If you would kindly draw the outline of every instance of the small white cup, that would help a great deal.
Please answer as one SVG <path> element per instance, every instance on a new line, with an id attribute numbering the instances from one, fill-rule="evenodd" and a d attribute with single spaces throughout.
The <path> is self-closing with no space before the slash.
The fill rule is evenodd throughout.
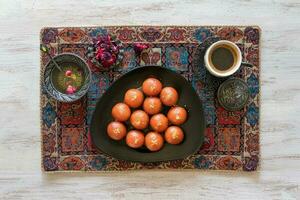
<path id="1" fill-rule="evenodd" d="M 238 46 L 234 43 L 227 40 L 221 40 L 214 43 L 206 50 L 204 58 L 205 66 L 208 71 L 213 75 L 219 77 L 226 77 L 231 75 L 235 73 L 240 67 L 242 63 L 242 54 Z M 220 70 L 213 66 L 211 59 L 212 54 L 215 49 L 222 47 L 226 47 L 226 46 L 232 51 L 234 59 L 234 63 L 233 64 L 229 69 L 225 70 Z"/>

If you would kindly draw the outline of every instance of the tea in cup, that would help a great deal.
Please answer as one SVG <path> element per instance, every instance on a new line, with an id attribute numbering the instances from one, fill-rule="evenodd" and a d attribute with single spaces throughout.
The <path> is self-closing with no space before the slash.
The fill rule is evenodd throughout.
<path id="1" fill-rule="evenodd" d="M 220 41 L 213 43 L 206 51 L 204 58 L 205 66 L 210 73 L 215 76 L 220 77 L 226 77 L 231 75 L 235 73 L 240 67 L 242 63 L 242 54 L 239 48 L 235 43 L 225 40 L 220 40 Z"/>

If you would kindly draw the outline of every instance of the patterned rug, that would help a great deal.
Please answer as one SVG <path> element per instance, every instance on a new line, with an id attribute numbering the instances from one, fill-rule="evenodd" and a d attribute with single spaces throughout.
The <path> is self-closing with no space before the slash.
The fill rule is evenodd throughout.
<path id="1" fill-rule="evenodd" d="M 106 27 L 48 28 L 41 29 L 40 41 L 50 47 L 51 54 L 54 55 L 65 52 L 71 52 L 77 54 L 86 60 L 92 72 L 92 84 L 86 96 L 73 103 L 61 103 L 49 97 L 42 85 L 40 90 L 42 155 L 42 167 L 44 171 L 115 171 L 141 169 L 201 169 L 253 171 L 257 169 L 259 160 L 259 45 L 260 31 L 259 27 L 253 26 L 244 27 L 228 26 L 110 26 Z M 195 154 L 181 160 L 143 164 L 119 160 L 101 153 L 93 147 L 89 131 L 91 117 L 97 101 L 106 90 L 119 76 L 132 69 L 141 66 L 150 64 L 162 66 L 176 71 L 186 78 L 193 86 L 203 101 L 207 125 L 204 144 Z M 225 79 L 215 78 L 206 71 L 203 65 L 203 54 L 210 43 L 221 39 L 225 39 L 237 43 L 243 54 L 243 60 L 254 64 L 252 68 L 243 66 L 234 76 L 239 77 L 246 81 L 250 89 L 250 100 L 244 109 L 234 112 L 228 112 L 221 107 L 216 99 L 216 90 Z M 120 67 L 105 71 L 100 71 L 86 56 L 87 47 L 97 35 L 108 33 L 115 35 L 125 46 L 124 58 Z M 136 41 L 150 44 L 150 50 L 140 58 L 135 56 L 133 45 Z M 45 54 L 41 54 L 41 77 L 45 66 L 49 59 Z"/>

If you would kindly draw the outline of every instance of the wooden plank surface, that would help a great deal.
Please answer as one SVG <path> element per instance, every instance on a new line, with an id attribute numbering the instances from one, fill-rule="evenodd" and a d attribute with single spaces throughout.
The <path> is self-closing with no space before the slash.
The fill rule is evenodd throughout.
<path id="1" fill-rule="evenodd" d="M 299 105 L 300 97 L 300 2 L 296 0 L 246 0 L 242 1 L 176 0 L 172 1 L 152 0 L 134 0 L 130 1 L 120 0 L 93 1 L 31 0 L 0 0 L 0 199 L 146 199 L 300 199 L 300 109 Z M 39 29 L 44 26 L 139 25 L 159 25 L 175 24 L 180 25 L 258 25 L 262 28 L 261 75 L 261 169 L 256 173 L 208 171 L 170 172 L 150 172 L 94 173 L 77 173 L 43 174 L 40 170 L 39 96 Z"/>

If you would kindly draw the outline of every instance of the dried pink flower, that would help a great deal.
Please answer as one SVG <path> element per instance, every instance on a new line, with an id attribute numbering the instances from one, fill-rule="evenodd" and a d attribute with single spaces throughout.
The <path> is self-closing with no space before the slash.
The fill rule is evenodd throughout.
<path id="1" fill-rule="evenodd" d="M 144 43 L 134 43 L 134 50 L 136 54 L 140 55 L 142 51 L 149 48 L 149 45 Z"/>
<path id="2" fill-rule="evenodd" d="M 95 58 L 101 63 L 103 67 L 107 68 L 114 64 L 115 64 L 117 56 L 119 52 L 119 47 L 111 40 L 111 36 L 109 35 L 105 35 L 103 36 L 99 36 L 98 39 L 95 44 L 96 48 Z"/>
<path id="3" fill-rule="evenodd" d="M 65 76 L 70 77 L 72 75 L 72 71 L 71 70 L 68 70 L 65 72 Z"/>
<path id="4" fill-rule="evenodd" d="M 74 94 L 76 91 L 76 87 L 72 86 L 73 85 L 68 85 L 67 90 L 66 88 L 66 93 L 69 94 Z"/>

